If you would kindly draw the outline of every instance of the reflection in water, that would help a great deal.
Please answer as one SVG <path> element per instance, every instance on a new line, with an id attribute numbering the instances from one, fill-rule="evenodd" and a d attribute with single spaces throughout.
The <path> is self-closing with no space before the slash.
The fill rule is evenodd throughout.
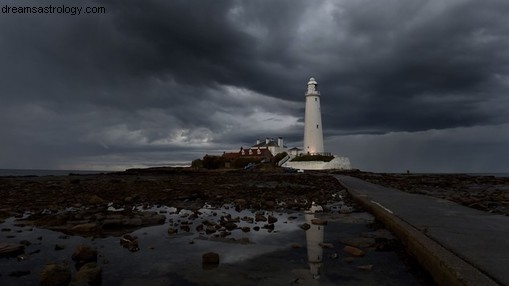
<path id="1" fill-rule="evenodd" d="M 324 225 L 316 225 L 311 222 L 315 217 L 315 212 L 322 208 L 318 206 L 314 205 L 309 210 L 305 212 L 305 218 L 306 222 L 311 226 L 306 232 L 307 251 L 308 257 L 308 262 L 310 267 L 310 271 L 314 278 L 319 278 L 320 271 L 321 265 L 322 267 L 323 250 L 321 246 L 324 240 Z"/>

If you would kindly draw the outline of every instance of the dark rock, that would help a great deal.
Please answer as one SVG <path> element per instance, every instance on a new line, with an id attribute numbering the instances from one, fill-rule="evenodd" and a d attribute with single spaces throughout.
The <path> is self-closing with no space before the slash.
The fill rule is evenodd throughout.
<path id="1" fill-rule="evenodd" d="M 96 223 L 86 223 L 82 224 L 79 224 L 72 227 L 71 230 L 72 232 L 81 233 L 88 233 L 97 231 L 98 227 Z"/>
<path id="2" fill-rule="evenodd" d="M 245 232 L 250 232 L 251 228 L 250 230 L 250 227 L 242 227 L 242 231 Z"/>
<path id="3" fill-rule="evenodd" d="M 272 224 L 278 221 L 278 219 L 274 217 L 269 215 L 268 218 L 268 223 L 271 224 Z"/>
<path id="4" fill-rule="evenodd" d="M 238 225 L 232 222 L 229 222 L 225 224 L 225 228 L 230 231 L 236 229 L 237 229 L 238 226 L 236 226 Z"/>
<path id="5" fill-rule="evenodd" d="M 71 278 L 71 272 L 68 266 L 63 264 L 47 264 L 41 271 L 39 274 L 39 282 L 41 286 L 66 286 L 70 284 Z"/>
<path id="6" fill-rule="evenodd" d="M 358 248 L 346 245 L 343 249 L 343 251 L 351 255 L 358 257 L 363 256 L 365 255 L 364 251 Z"/>
<path id="7" fill-rule="evenodd" d="M 179 230 L 173 227 L 169 227 L 167 232 L 168 232 L 169 235 L 172 235 L 177 233 L 178 231 Z"/>
<path id="8" fill-rule="evenodd" d="M 310 229 L 311 226 L 307 223 L 302 223 L 304 224 L 300 225 L 300 228 L 304 230 L 306 230 Z"/>
<path id="9" fill-rule="evenodd" d="M 257 222 L 262 221 L 266 222 L 264 221 L 267 221 L 267 219 L 264 215 L 260 214 L 256 214 L 255 217 L 255 221 Z"/>
<path id="10" fill-rule="evenodd" d="M 134 252 L 138 251 L 139 249 L 137 238 L 128 234 L 126 234 L 120 238 L 120 243 L 123 247 L 128 249 L 129 251 Z"/>
<path id="11" fill-rule="evenodd" d="M 316 218 L 314 219 L 312 219 L 311 222 L 313 225 L 327 225 L 327 221 L 325 220 L 320 219 Z"/>
<path id="12" fill-rule="evenodd" d="M 258 226 L 256 226 L 252 228 L 254 231 L 259 231 L 260 229 L 260 227 Z"/>
<path id="13" fill-rule="evenodd" d="M 103 204 L 105 202 L 104 199 L 103 199 L 96 195 L 93 195 L 89 198 L 88 203 L 94 205 L 99 204 Z"/>
<path id="14" fill-rule="evenodd" d="M 334 248 L 334 245 L 331 243 L 319 243 L 319 246 L 324 249 L 329 249 Z"/>
<path id="15" fill-rule="evenodd" d="M 79 283 L 83 283 L 85 285 L 92 285 L 90 286 L 98 285 L 96 286 L 101 285 L 102 277 L 102 270 L 99 266 L 98 268 L 96 263 L 86 263 L 86 264 L 82 266 L 78 272 L 76 274 L 75 280 L 79 285 Z"/>
<path id="16" fill-rule="evenodd" d="M 15 256 L 23 252 L 24 250 L 24 245 L 20 244 L 4 243 L 0 243 L 0 257 L 3 256 Z"/>
<path id="17" fill-rule="evenodd" d="M 220 259 L 218 254 L 213 252 L 209 252 L 202 255 L 202 264 L 219 264 Z"/>
<path id="18" fill-rule="evenodd" d="M 72 259 L 80 263 L 96 262 L 98 254 L 96 250 L 86 245 L 81 244 L 76 247 L 76 249 L 72 255 Z"/>
<path id="19" fill-rule="evenodd" d="M 65 249 L 65 245 L 61 244 L 56 244 L 54 248 L 55 251 L 57 251 Z"/>
<path id="20" fill-rule="evenodd" d="M 8 274 L 10 275 L 7 276 L 14 277 L 19 277 L 28 275 L 32 272 L 31 271 L 19 270 L 18 271 L 14 271 Z"/>

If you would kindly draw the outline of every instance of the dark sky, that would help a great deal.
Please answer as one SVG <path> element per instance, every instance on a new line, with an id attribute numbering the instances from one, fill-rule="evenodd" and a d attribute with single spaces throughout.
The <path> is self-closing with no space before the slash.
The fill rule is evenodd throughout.
<path id="1" fill-rule="evenodd" d="M 472 172 L 509 172 L 509 0 L 430 0 L 246 1 L 132 0 L 76 1 L 43 0 L 35 1 L 1 0 L 1 6 L 58 6 L 106 7 L 106 14 L 0 14 L 0 168 L 119 169 L 136 166 L 155 166 L 178 162 L 189 162 L 206 154 L 216 154 L 252 145 L 259 138 L 283 136 L 287 145 L 301 147 L 303 138 L 304 95 L 309 77 L 314 76 L 320 85 L 326 151 L 350 157 L 353 167 L 371 171 Z"/>

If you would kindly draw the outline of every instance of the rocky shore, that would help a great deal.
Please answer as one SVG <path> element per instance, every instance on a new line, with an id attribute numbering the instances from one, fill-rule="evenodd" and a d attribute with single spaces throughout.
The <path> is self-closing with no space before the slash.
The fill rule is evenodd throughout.
<path id="1" fill-rule="evenodd" d="M 196 275 L 196 261 L 202 261 L 204 271 L 218 267 L 242 283 L 262 279 L 269 285 L 305 284 L 321 278 L 314 266 L 303 270 L 301 265 L 308 265 L 310 247 L 324 256 L 316 267 L 327 269 L 338 269 L 324 274 L 325 285 L 334 285 L 343 278 L 363 281 L 401 281 L 394 283 L 414 284 L 425 277 L 419 284 L 432 284 L 416 266 L 410 266 L 400 261 L 403 254 L 401 243 L 350 199 L 346 191 L 334 177 L 322 172 L 284 173 L 282 169 L 245 171 L 239 170 L 204 171 L 180 168 L 153 168 L 106 174 L 32 177 L 0 177 L 0 221 L 3 225 L 0 234 L 0 256 L 11 257 L 1 261 L 0 282 L 15 285 L 24 281 L 30 284 L 38 278 L 41 285 L 107 285 L 123 280 L 122 285 L 137 285 L 159 281 L 155 285 L 167 285 L 169 281 L 191 281 L 198 284 L 224 284 L 223 275 L 214 276 L 208 271 Z M 323 236 L 314 247 L 309 244 L 320 228 Z M 310 208 L 319 211 L 308 220 Z M 235 261 L 246 255 L 250 258 L 241 263 Z M 149 277 L 140 276 L 148 266 Z M 51 283 L 51 277 L 57 277 L 61 283 Z M 267 268 L 259 265 L 279 265 L 274 268 Z M 383 274 L 390 270 L 396 274 L 387 276 Z M 345 278 L 334 275 L 347 272 Z M 323 234 L 325 227 L 327 232 L 325 241 Z M 176 265 L 188 265 L 182 269 Z"/>
<path id="2" fill-rule="evenodd" d="M 504 215 L 509 215 L 509 177 L 504 177 L 486 176 L 462 174 L 399 174 L 373 173 L 357 171 L 343 173 L 369 182 L 411 193 L 422 194 L 452 201 L 462 205 L 492 213 Z"/>
<path id="3" fill-rule="evenodd" d="M 197 171 L 190 169 L 167 168 L 135 169 L 124 172 L 93 175 L 50 176 L 38 177 L 0 177 L 0 192 L 3 199 L 0 202 L 0 219 L 11 216 L 24 217 L 19 223 L 31 224 L 72 234 L 88 235 L 119 234 L 142 227 L 164 223 L 165 215 L 148 211 L 153 206 L 171 206 L 176 208 L 176 214 L 182 209 L 197 211 L 206 203 L 212 207 L 219 207 L 225 204 L 232 204 L 236 209 L 269 210 L 279 209 L 300 210 L 308 209 L 312 202 L 322 205 L 339 200 L 331 190 L 342 190 L 341 185 L 333 178 L 322 173 L 295 174 L 279 172 L 213 171 Z"/>

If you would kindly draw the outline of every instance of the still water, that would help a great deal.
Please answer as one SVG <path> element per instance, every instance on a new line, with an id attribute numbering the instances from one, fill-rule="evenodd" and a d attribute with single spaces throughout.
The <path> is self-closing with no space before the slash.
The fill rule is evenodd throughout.
<path id="1" fill-rule="evenodd" d="M 266 216 L 270 215 L 277 218 L 273 230 L 262 227 L 268 222 L 253 222 L 242 220 L 226 239 L 194 230 L 203 220 L 218 221 L 220 216 L 231 214 L 233 218 L 253 217 L 257 214 L 248 210 L 236 211 L 230 205 L 219 209 L 204 208 L 200 210 L 200 217 L 192 220 L 188 217 L 192 212 L 163 206 L 151 209 L 166 215 L 166 224 L 138 229 L 130 234 L 138 238 L 140 251 L 131 252 L 120 245 L 118 236 L 89 238 L 78 236 L 67 236 L 59 232 L 28 226 L 17 226 L 15 218 L 9 218 L 0 224 L 0 242 L 18 243 L 24 240 L 32 243 L 24 249 L 26 256 L 21 260 L 16 257 L 0 258 L 0 285 L 38 285 L 38 274 L 47 262 L 65 262 L 73 266 L 71 256 L 78 243 L 95 247 L 99 254 L 97 263 L 102 269 L 102 285 L 296 285 L 418 285 L 423 283 L 414 274 L 414 270 L 402 261 L 396 252 L 365 249 L 366 253 L 363 257 L 352 257 L 342 250 L 341 239 L 355 237 L 374 230 L 368 227 L 374 218 L 366 212 L 346 214 L 326 214 L 307 212 L 262 212 Z M 216 267 L 203 269 L 202 264 L 202 254 L 212 251 L 219 254 L 221 263 Z M 180 231 L 176 234 L 168 234 L 168 229 L 184 223 L 191 225 L 189 232 Z M 327 219 L 327 225 L 316 225 L 310 222 L 315 218 Z M 19 277 L 9 276 L 13 271 L 27 271 L 31 274 Z M 310 227 L 307 231 L 300 227 L 307 222 Z M 250 232 L 241 231 L 241 227 L 250 227 Z M 56 244 L 64 249 L 55 250 Z M 257 231 L 253 230 L 257 226 L 261 228 Z"/>

